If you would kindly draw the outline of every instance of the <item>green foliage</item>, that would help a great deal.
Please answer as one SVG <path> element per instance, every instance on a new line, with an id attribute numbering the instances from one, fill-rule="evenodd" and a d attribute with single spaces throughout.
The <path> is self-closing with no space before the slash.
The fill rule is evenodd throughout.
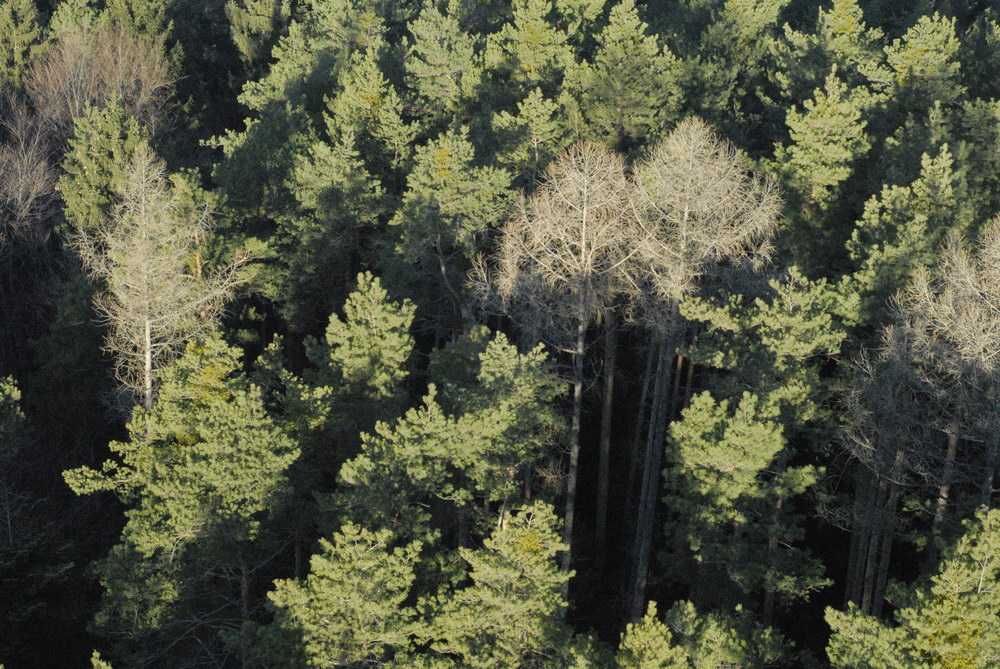
<path id="1" fill-rule="evenodd" d="M 935 101 L 946 103 L 954 101 L 965 93 L 959 78 L 959 54 L 960 43 L 956 34 L 955 20 L 935 13 L 931 16 L 921 16 L 912 28 L 886 48 L 886 57 L 893 74 L 896 98 L 904 110 L 925 108 Z"/>
<path id="2" fill-rule="evenodd" d="M 654 141 L 678 118 L 681 101 L 680 83 L 681 67 L 676 57 L 653 36 L 648 34 L 648 27 L 639 17 L 634 0 L 622 0 L 611 9 L 608 24 L 596 37 L 597 47 L 593 60 L 572 70 L 568 87 L 578 101 L 579 124 L 586 129 L 580 134 L 603 140 L 619 148 L 631 148 Z"/>
<path id="3" fill-rule="evenodd" d="M 276 628 L 293 639 L 309 667 L 380 665 L 395 652 L 404 651 L 410 647 L 416 612 L 405 604 L 414 580 L 414 565 L 420 551 L 420 542 L 389 549 L 393 534 L 387 530 L 372 532 L 347 523 L 334 535 L 332 541 L 320 540 L 320 552 L 310 559 L 310 574 L 301 581 L 277 580 L 268 596 L 275 613 L 274 623 L 264 630 Z"/>
<path id="4" fill-rule="evenodd" d="M 408 27 L 411 37 L 408 41 L 405 59 L 406 81 L 419 97 L 420 103 L 427 113 L 436 118 L 452 116 L 462 117 L 470 103 L 475 97 L 481 74 L 481 68 L 477 62 L 474 36 L 464 31 L 458 19 L 452 12 L 443 13 L 432 3 L 426 6 L 420 14 Z"/>
<path id="5" fill-rule="evenodd" d="M 640 623 L 630 623 L 622 636 L 615 665 L 621 669 L 646 669 L 653 666 L 662 669 L 688 669 L 687 654 L 681 649 L 672 645 L 672 634 L 669 627 L 657 619 L 656 602 L 649 602 L 646 614 Z"/>
<path id="6" fill-rule="evenodd" d="M 121 195 L 124 178 L 139 146 L 149 140 L 134 118 L 127 118 L 119 103 L 112 101 L 101 108 L 90 106 L 74 122 L 74 131 L 62 164 L 64 172 L 58 187 L 65 204 L 65 216 L 77 230 L 94 230 L 110 216 Z"/>
<path id="7" fill-rule="evenodd" d="M 189 344 L 183 356 L 165 372 L 159 400 L 151 410 L 136 409 L 129 425 L 130 440 L 109 445 L 119 459 L 105 462 L 99 472 L 86 467 L 65 472 L 66 482 L 79 494 L 113 490 L 130 507 L 120 541 L 102 562 L 100 569 L 105 592 L 96 621 L 97 628 L 127 641 L 128 650 L 138 658 L 150 653 L 199 653 L 190 645 L 203 635 L 204 652 L 218 651 L 220 639 L 211 631 L 234 620 L 242 622 L 247 610 L 240 607 L 241 579 L 244 595 L 251 572 L 270 560 L 274 549 L 267 549 L 267 517 L 281 510 L 286 470 L 299 454 L 291 441 L 277 429 L 264 408 L 259 389 L 248 384 L 240 369 L 239 353 L 215 335 Z M 200 622 L 209 632 L 190 639 L 184 619 L 198 611 L 214 611 Z"/>
<path id="8" fill-rule="evenodd" d="M 570 131 L 565 118 L 565 103 L 568 99 L 562 96 L 557 100 L 546 99 L 540 88 L 535 88 L 517 106 L 516 113 L 503 111 L 493 115 L 492 126 L 498 143 L 497 161 L 518 177 L 516 181 L 523 185 L 532 184 L 551 159 L 569 144 Z"/>
<path id="9" fill-rule="evenodd" d="M 801 666 L 800 659 L 792 650 L 792 645 L 773 629 L 756 624 L 748 612 L 738 607 L 733 615 L 725 615 L 717 613 L 699 613 L 691 602 L 682 601 L 674 605 L 665 615 L 665 622 L 673 633 L 676 645 L 688 656 L 689 666 L 698 669 L 705 667 L 737 667 L 749 669 L 762 669 L 766 667 Z"/>
<path id="10" fill-rule="evenodd" d="M 788 201 L 795 215 L 796 237 L 809 244 L 809 251 L 830 244 L 832 225 L 827 214 L 840 197 L 842 184 L 852 175 L 858 162 L 870 151 L 871 143 L 866 133 L 865 93 L 852 92 L 839 76 L 835 65 L 822 89 L 816 89 L 813 99 L 806 101 L 801 109 L 792 106 L 786 117 L 791 143 L 776 147 L 773 167 L 790 190 Z M 843 242 L 843 237 L 834 242 Z"/>
<path id="11" fill-rule="evenodd" d="M 536 503 L 521 510 L 496 529 L 479 550 L 460 549 L 461 556 L 469 564 L 471 584 L 454 592 L 439 596 L 433 605 L 433 617 L 430 626 L 434 651 L 456 659 L 460 666 L 473 666 L 485 669 L 504 669 L 509 667 L 558 666 L 557 659 L 568 644 L 571 632 L 562 620 L 561 612 L 566 604 L 560 590 L 572 574 L 560 570 L 556 562 L 557 553 L 567 548 L 560 540 L 559 522 L 551 506 L 541 503 Z"/>
<path id="12" fill-rule="evenodd" d="M 920 175 L 910 186 L 885 186 L 879 195 L 871 198 L 866 204 L 864 213 L 848 245 L 852 258 L 860 268 L 854 276 L 862 292 L 863 313 L 868 318 L 882 313 L 887 299 L 920 269 L 931 265 L 942 242 L 949 232 L 964 233 L 971 223 L 967 203 L 948 145 L 944 145 L 937 156 L 923 155 Z"/>
<path id="13" fill-rule="evenodd" d="M 268 59 L 272 48 L 280 36 L 286 29 L 291 17 L 291 9 L 288 0 L 226 0 L 225 12 L 230 24 L 230 30 L 233 41 L 244 63 L 248 66 L 255 66 Z"/>
<path id="14" fill-rule="evenodd" d="M 472 502 L 481 498 L 485 503 L 507 501 L 522 484 L 521 475 L 542 456 L 546 441 L 552 437 L 556 422 L 551 403 L 561 389 L 541 348 L 522 355 L 499 334 L 483 348 L 483 331 L 474 329 L 468 343 L 460 343 L 435 355 L 433 370 L 440 374 L 443 392 L 440 403 L 433 385 L 422 407 L 411 409 L 393 425 L 378 423 L 373 434 L 362 434 L 362 453 L 342 467 L 340 477 L 347 486 L 337 497 L 351 515 L 367 525 L 393 528 L 400 537 L 426 538 L 433 513 L 422 505 L 436 499 L 446 502 L 442 518 L 479 512 Z M 458 385 L 456 380 L 474 378 L 474 383 Z"/>
<path id="15" fill-rule="evenodd" d="M 546 95 L 553 96 L 567 68 L 573 64 L 574 58 L 568 34 L 555 23 L 553 0 L 513 0 L 513 20 L 496 33 L 489 37 L 484 55 L 484 65 L 487 71 L 492 71 L 500 80 L 494 84 L 494 95 L 501 101 L 520 98 L 535 88 L 541 88 Z"/>
<path id="16" fill-rule="evenodd" d="M 24 76 L 33 57 L 38 51 L 42 36 L 37 7 L 33 0 L 10 0 L 0 5 L 0 82 L 18 89 L 22 85 Z"/>
<path id="17" fill-rule="evenodd" d="M 908 592 L 900 595 L 899 608 L 895 613 L 896 625 L 891 625 L 862 614 L 853 606 L 843 613 L 827 608 L 826 618 L 833 630 L 827 650 L 832 666 L 838 669 L 902 669 L 906 667 L 932 667 L 936 669 L 985 669 L 996 665 L 1000 658 L 1000 563 L 996 559 L 1000 546 L 1000 511 L 981 512 L 975 520 L 966 523 L 964 535 L 946 555 L 934 575 Z"/>

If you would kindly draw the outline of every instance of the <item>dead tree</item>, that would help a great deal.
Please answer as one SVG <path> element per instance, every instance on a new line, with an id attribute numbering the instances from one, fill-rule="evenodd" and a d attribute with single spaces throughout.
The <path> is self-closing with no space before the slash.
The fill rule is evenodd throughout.
<path id="1" fill-rule="evenodd" d="M 128 176 L 122 190 L 120 203 L 112 215 L 94 232 L 82 231 L 75 241 L 85 267 L 106 286 L 95 302 L 107 326 L 106 347 L 114 356 L 117 377 L 124 387 L 139 396 L 146 409 L 152 407 L 158 370 L 178 351 L 185 341 L 211 325 L 238 282 L 238 269 L 246 258 L 234 261 L 212 276 L 192 272 L 199 241 L 207 234 L 210 218 L 208 210 L 193 213 L 184 209 L 169 188 L 164 165 L 146 145 L 137 151 L 128 169 Z"/>
<path id="2" fill-rule="evenodd" d="M 732 264 L 766 256 L 781 204 L 776 184 L 753 171 L 748 160 L 700 119 L 690 118 L 680 123 L 635 169 L 636 199 L 634 203 L 641 226 L 636 253 L 628 267 L 629 282 L 636 297 L 632 310 L 633 320 L 648 328 L 658 342 L 636 521 L 632 573 L 627 602 L 627 618 L 635 621 L 642 615 L 653 535 L 654 517 L 667 424 L 670 375 L 682 328 L 677 302 L 684 296 L 691 294 L 722 264 Z"/>
<path id="3" fill-rule="evenodd" d="M 529 332 L 572 357 L 573 402 L 566 495 L 564 537 L 569 548 L 562 556 L 563 569 L 570 569 L 580 442 L 580 428 L 584 382 L 584 357 L 587 346 L 587 328 L 621 289 L 622 270 L 634 248 L 635 224 L 631 209 L 632 194 L 623 159 L 608 148 L 592 144 L 578 144 L 555 159 L 543 175 L 539 187 L 530 198 L 521 198 L 516 214 L 504 225 L 488 280 L 492 294 L 498 296 L 505 312 Z"/>

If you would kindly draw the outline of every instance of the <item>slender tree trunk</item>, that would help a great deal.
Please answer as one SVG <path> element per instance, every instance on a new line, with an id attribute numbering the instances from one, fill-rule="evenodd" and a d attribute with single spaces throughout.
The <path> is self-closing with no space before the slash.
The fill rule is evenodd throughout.
<path id="1" fill-rule="evenodd" d="M 144 405 L 147 410 L 151 409 L 153 402 L 152 377 L 152 355 L 151 324 L 148 316 L 144 322 Z"/>
<path id="2" fill-rule="evenodd" d="M 646 423 L 646 413 L 650 382 L 654 372 L 654 365 L 658 351 L 658 345 L 650 344 L 648 348 L 643 378 L 643 382 L 639 405 L 634 427 L 630 458 L 628 482 L 627 487 L 626 508 L 631 509 L 634 503 L 635 489 L 635 483 L 639 466 L 640 443 L 642 443 L 643 427 Z"/>
<path id="3" fill-rule="evenodd" d="M 617 344 L 617 325 L 613 310 L 609 308 L 605 321 L 604 392 L 601 425 L 597 505 L 595 524 L 595 547 L 598 565 L 603 565 L 606 534 L 609 480 L 611 427 Z"/>
<path id="4" fill-rule="evenodd" d="M 987 449 L 985 467 L 980 485 L 980 508 L 985 510 L 990 508 L 992 497 L 994 479 L 998 462 L 998 444 L 996 438 L 991 435 L 987 442 Z"/>
<path id="5" fill-rule="evenodd" d="M 241 549 L 240 566 L 240 610 L 241 620 L 240 631 L 242 639 L 241 648 L 241 667 L 246 668 L 248 659 L 247 652 L 249 645 L 249 640 L 246 635 L 247 624 L 250 620 L 250 594 L 249 571 Z"/>
<path id="6" fill-rule="evenodd" d="M 882 529 L 879 515 L 881 500 L 886 492 L 887 487 L 885 481 L 880 481 L 876 495 L 876 508 L 873 514 L 872 530 L 870 534 L 865 556 L 863 584 L 861 603 L 861 611 L 866 614 L 870 614 L 875 587 L 875 582 L 878 550 L 881 542 Z"/>
<path id="7" fill-rule="evenodd" d="M 896 521 L 896 507 L 899 495 L 899 485 L 894 481 L 889 483 L 889 496 L 882 513 L 882 541 L 881 554 L 879 558 L 879 571 L 872 603 L 872 615 L 880 618 L 885 597 L 890 563 L 892 546 L 894 538 Z"/>
<path id="8" fill-rule="evenodd" d="M 946 458 L 932 526 L 932 535 L 936 541 L 940 536 L 947 506 L 949 501 L 951 484 L 953 476 L 959 436 L 959 423 L 957 417 L 951 421 L 947 430 L 947 445 Z"/>
<path id="9" fill-rule="evenodd" d="M 586 323 L 582 317 L 577 326 L 576 346 L 573 356 L 574 383 L 573 388 L 573 408 L 570 439 L 570 458 L 567 485 L 563 540 L 567 547 L 562 556 L 562 570 L 569 571 L 572 560 L 572 545 L 579 457 L 582 407 L 584 355 L 585 345 Z M 568 592 L 568 581 L 563 587 L 564 597 Z"/>
<path id="10" fill-rule="evenodd" d="M 665 430 L 668 419 L 666 413 L 670 379 L 669 375 L 674 356 L 674 348 L 663 342 L 660 349 L 647 443 L 646 458 L 642 480 L 633 554 L 633 573 L 628 601 L 627 619 L 631 622 L 637 621 L 642 615 L 649 566 L 659 479 L 661 475 L 660 466 L 664 449 Z"/>
<path id="11" fill-rule="evenodd" d="M 774 584 L 774 579 L 776 571 L 774 566 L 778 548 L 778 540 L 775 534 L 776 528 L 780 526 L 783 499 L 780 495 L 775 502 L 772 514 L 772 524 L 769 533 L 767 555 L 768 572 L 765 584 L 765 592 L 762 615 L 762 624 L 768 627 L 772 625 L 776 591 Z"/>
<path id="12" fill-rule="evenodd" d="M 860 560 L 859 553 L 866 540 L 866 523 L 865 519 L 866 503 L 870 487 L 869 483 L 870 473 L 866 467 L 859 465 L 856 472 L 854 500 L 851 517 L 851 540 L 849 552 L 849 559 L 846 578 L 843 604 L 845 608 L 849 602 L 859 602 L 855 587 L 859 580 L 856 574 Z"/>

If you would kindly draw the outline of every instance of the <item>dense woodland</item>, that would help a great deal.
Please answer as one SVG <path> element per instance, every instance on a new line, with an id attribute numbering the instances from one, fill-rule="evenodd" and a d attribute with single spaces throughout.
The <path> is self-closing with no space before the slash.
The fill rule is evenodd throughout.
<path id="1" fill-rule="evenodd" d="M 990 669 L 1000 666 L 1000 510 L 993 510 L 1000 441 L 1000 1 L 975 0 L 0 0 L 0 662 L 17 667 L 297 667 Z"/>

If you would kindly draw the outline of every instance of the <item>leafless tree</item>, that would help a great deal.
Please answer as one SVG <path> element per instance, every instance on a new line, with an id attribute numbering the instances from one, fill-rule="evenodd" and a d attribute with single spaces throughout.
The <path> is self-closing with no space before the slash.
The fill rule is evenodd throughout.
<path id="1" fill-rule="evenodd" d="M 33 65 L 26 78 L 25 87 L 42 125 L 60 141 L 71 135 L 74 121 L 88 105 L 100 105 L 109 100 L 117 100 L 128 115 L 136 119 L 153 134 L 157 133 L 165 119 L 168 99 L 173 81 L 162 40 L 135 35 L 123 27 L 101 23 L 58 35 L 56 42 L 42 59 Z"/>
<path id="2" fill-rule="evenodd" d="M 193 215 L 182 207 L 168 186 L 164 165 L 147 146 L 137 151 L 128 171 L 129 175 L 122 189 L 121 200 L 113 215 L 93 233 L 82 231 L 75 242 L 83 262 L 93 275 L 104 281 L 106 288 L 97 298 L 97 306 L 108 327 L 106 346 L 114 355 L 117 376 L 123 385 L 141 397 L 145 407 L 152 407 L 157 370 L 174 355 L 186 340 L 211 325 L 238 282 L 238 269 L 246 258 L 234 261 L 214 276 L 204 277 L 196 266 L 197 244 L 207 234 L 210 218 L 208 210 Z"/>
<path id="3" fill-rule="evenodd" d="M 670 372 L 681 332 L 678 304 L 681 297 L 691 294 L 720 266 L 759 260 L 767 256 L 781 205 L 777 184 L 753 171 L 748 160 L 697 117 L 684 120 L 646 156 L 635 169 L 635 205 L 642 233 L 634 242 L 638 251 L 628 266 L 628 280 L 633 297 L 632 319 L 650 329 L 658 341 L 654 377 L 633 552 L 633 573 L 628 596 L 628 617 L 636 621 L 643 612 L 662 453 L 669 412 L 667 402 Z"/>
<path id="4" fill-rule="evenodd" d="M 529 198 L 522 198 L 515 214 L 503 228 L 493 266 L 488 272 L 481 268 L 479 288 L 488 287 L 499 299 L 505 312 L 526 329 L 553 346 L 571 355 L 573 371 L 573 405 L 566 496 L 564 539 L 572 547 L 584 378 L 584 362 L 588 327 L 607 306 L 612 296 L 623 288 L 622 271 L 633 251 L 636 225 L 632 213 L 632 187 L 627 178 L 623 159 L 608 148 L 593 144 L 577 144 L 555 159 L 544 173 L 537 191 Z M 569 569 L 572 548 L 562 555 L 563 568 Z"/>
<path id="5" fill-rule="evenodd" d="M 970 251 L 956 235 L 948 239 L 935 272 L 921 271 L 894 302 L 895 322 L 884 330 L 882 342 L 873 359 L 868 353 L 861 357 L 859 380 L 844 398 L 849 418 L 845 432 L 849 452 L 861 463 L 855 497 L 847 597 L 875 616 L 881 613 L 897 520 L 896 508 L 902 491 L 932 491 L 932 535 L 940 536 L 955 484 L 964 484 L 978 491 L 980 506 L 989 507 L 998 463 L 1000 415 L 996 402 L 1000 393 L 1000 221 L 994 221 L 985 230 L 976 249 Z"/>
<path id="6" fill-rule="evenodd" d="M 50 219 L 57 209 L 57 194 L 54 188 L 58 174 L 52 164 L 54 152 L 49 136 L 24 101 L 12 95 L 0 99 L 6 113 L 0 119 L 0 135 L 4 139 L 0 145 L 0 234 L 0 248 L 5 241 L 16 240 L 39 244 L 47 239 L 51 230 Z"/>

